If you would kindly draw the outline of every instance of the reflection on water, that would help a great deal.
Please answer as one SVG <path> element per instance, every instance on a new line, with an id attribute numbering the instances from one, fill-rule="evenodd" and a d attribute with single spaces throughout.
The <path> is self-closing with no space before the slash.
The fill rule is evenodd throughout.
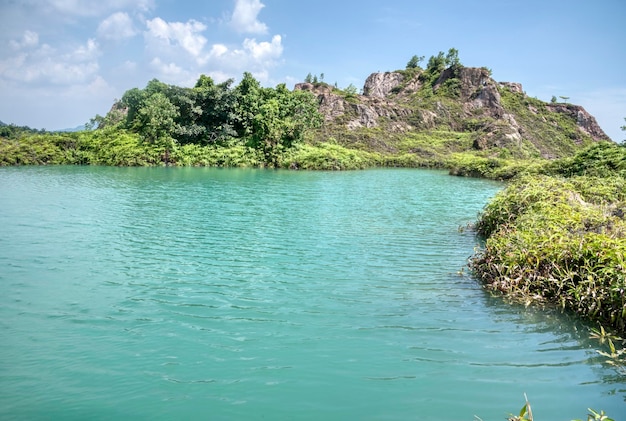
<path id="1" fill-rule="evenodd" d="M 2 332 L 0 416 L 23 418 L 169 418 L 428 419 L 501 419 L 520 408 L 525 391 L 541 419 L 583 418 L 587 407 L 602 408 L 615 417 L 624 411 L 624 378 L 601 364 L 585 327 L 558 312 L 511 306 L 486 294 L 470 277 L 459 272 L 477 244 L 472 232 L 457 230 L 471 220 L 501 185 L 486 181 L 449 177 L 437 171 L 377 170 L 344 173 L 162 168 L 94 168 L 55 167 L 0 169 L 0 223 L 5 233 L 0 238 L 0 320 Z"/>

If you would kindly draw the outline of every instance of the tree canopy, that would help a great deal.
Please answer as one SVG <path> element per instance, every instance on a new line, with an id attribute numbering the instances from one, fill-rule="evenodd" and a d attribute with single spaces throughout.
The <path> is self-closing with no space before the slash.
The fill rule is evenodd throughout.
<path id="1" fill-rule="evenodd" d="M 176 144 L 222 144 L 235 142 L 261 150 L 268 164 L 275 164 L 279 152 L 302 140 L 307 131 L 321 124 L 322 118 L 318 111 L 316 98 L 309 92 L 288 90 L 284 84 L 271 88 L 262 87 L 251 73 L 246 72 L 238 85 L 234 87 L 232 78 L 217 85 L 210 76 L 201 75 L 193 88 L 188 88 L 165 84 L 155 79 L 151 80 L 144 89 L 133 88 L 125 92 L 121 99 L 104 118 L 100 118 L 98 122 L 119 127 L 139 134 L 145 142 L 171 149 Z"/>

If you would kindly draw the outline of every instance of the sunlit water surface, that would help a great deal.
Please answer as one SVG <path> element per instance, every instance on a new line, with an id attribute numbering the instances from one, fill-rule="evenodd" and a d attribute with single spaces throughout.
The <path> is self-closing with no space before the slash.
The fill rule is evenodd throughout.
<path id="1" fill-rule="evenodd" d="M 211 169 L 40 167 L 0 169 L 0 419 L 297 419 L 326 420 L 373 419 L 406 420 L 501 420 L 521 407 L 527 392 L 536 420 L 586 419 L 586 407 L 602 408 L 618 419 L 626 413 L 626 387 L 615 371 L 602 365 L 584 328 L 559 314 L 511 306 L 488 296 L 463 269 L 477 242 L 472 232 L 458 229 L 469 223 L 502 185 L 486 181 L 451 177 L 442 172 L 419 170 L 373 170 L 341 173 Z"/>

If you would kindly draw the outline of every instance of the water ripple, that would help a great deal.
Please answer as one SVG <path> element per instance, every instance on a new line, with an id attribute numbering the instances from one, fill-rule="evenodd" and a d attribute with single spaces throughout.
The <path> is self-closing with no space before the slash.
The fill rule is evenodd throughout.
<path id="1" fill-rule="evenodd" d="M 501 419 L 527 391 L 546 419 L 577 418 L 589 405 L 616 414 L 623 403 L 601 380 L 606 373 L 577 326 L 563 316 L 509 306 L 486 295 L 472 278 L 460 273 L 477 243 L 472 234 L 457 229 L 470 221 L 501 185 L 490 182 L 452 177 L 436 171 L 382 170 L 342 173 L 210 169 L 59 167 L 0 169 L 0 268 L 1 378 L 0 418 L 111 419 L 115 418 L 192 419 L 294 419 L 414 419 L 468 419 L 476 412 L 486 419 Z M 583 410 L 565 414 L 572 402 L 585 402 Z"/>

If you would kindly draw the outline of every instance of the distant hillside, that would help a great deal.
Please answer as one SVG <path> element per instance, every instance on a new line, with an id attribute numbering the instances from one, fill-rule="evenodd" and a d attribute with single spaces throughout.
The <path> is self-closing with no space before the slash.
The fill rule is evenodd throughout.
<path id="1" fill-rule="evenodd" d="M 571 155 L 582 147 L 598 141 L 610 140 L 593 117 L 581 106 L 565 103 L 548 103 L 526 96 L 520 83 L 497 82 L 491 78 L 491 72 L 485 68 L 472 68 L 459 65 L 436 72 L 431 69 L 414 68 L 390 72 L 371 74 L 366 81 L 360 95 L 343 91 L 324 83 L 299 83 L 294 89 L 312 92 L 318 99 L 325 123 L 317 135 L 321 142 L 330 135 L 339 143 L 347 147 L 387 153 L 413 154 L 425 158 L 437 158 L 450 153 L 472 152 L 482 156 L 553 159 Z"/>
<path id="2" fill-rule="evenodd" d="M 73 128 L 68 128 L 56 130 L 53 131 L 58 132 L 76 132 L 86 130 L 86 126 L 83 124 L 84 125 L 80 125 Z"/>

